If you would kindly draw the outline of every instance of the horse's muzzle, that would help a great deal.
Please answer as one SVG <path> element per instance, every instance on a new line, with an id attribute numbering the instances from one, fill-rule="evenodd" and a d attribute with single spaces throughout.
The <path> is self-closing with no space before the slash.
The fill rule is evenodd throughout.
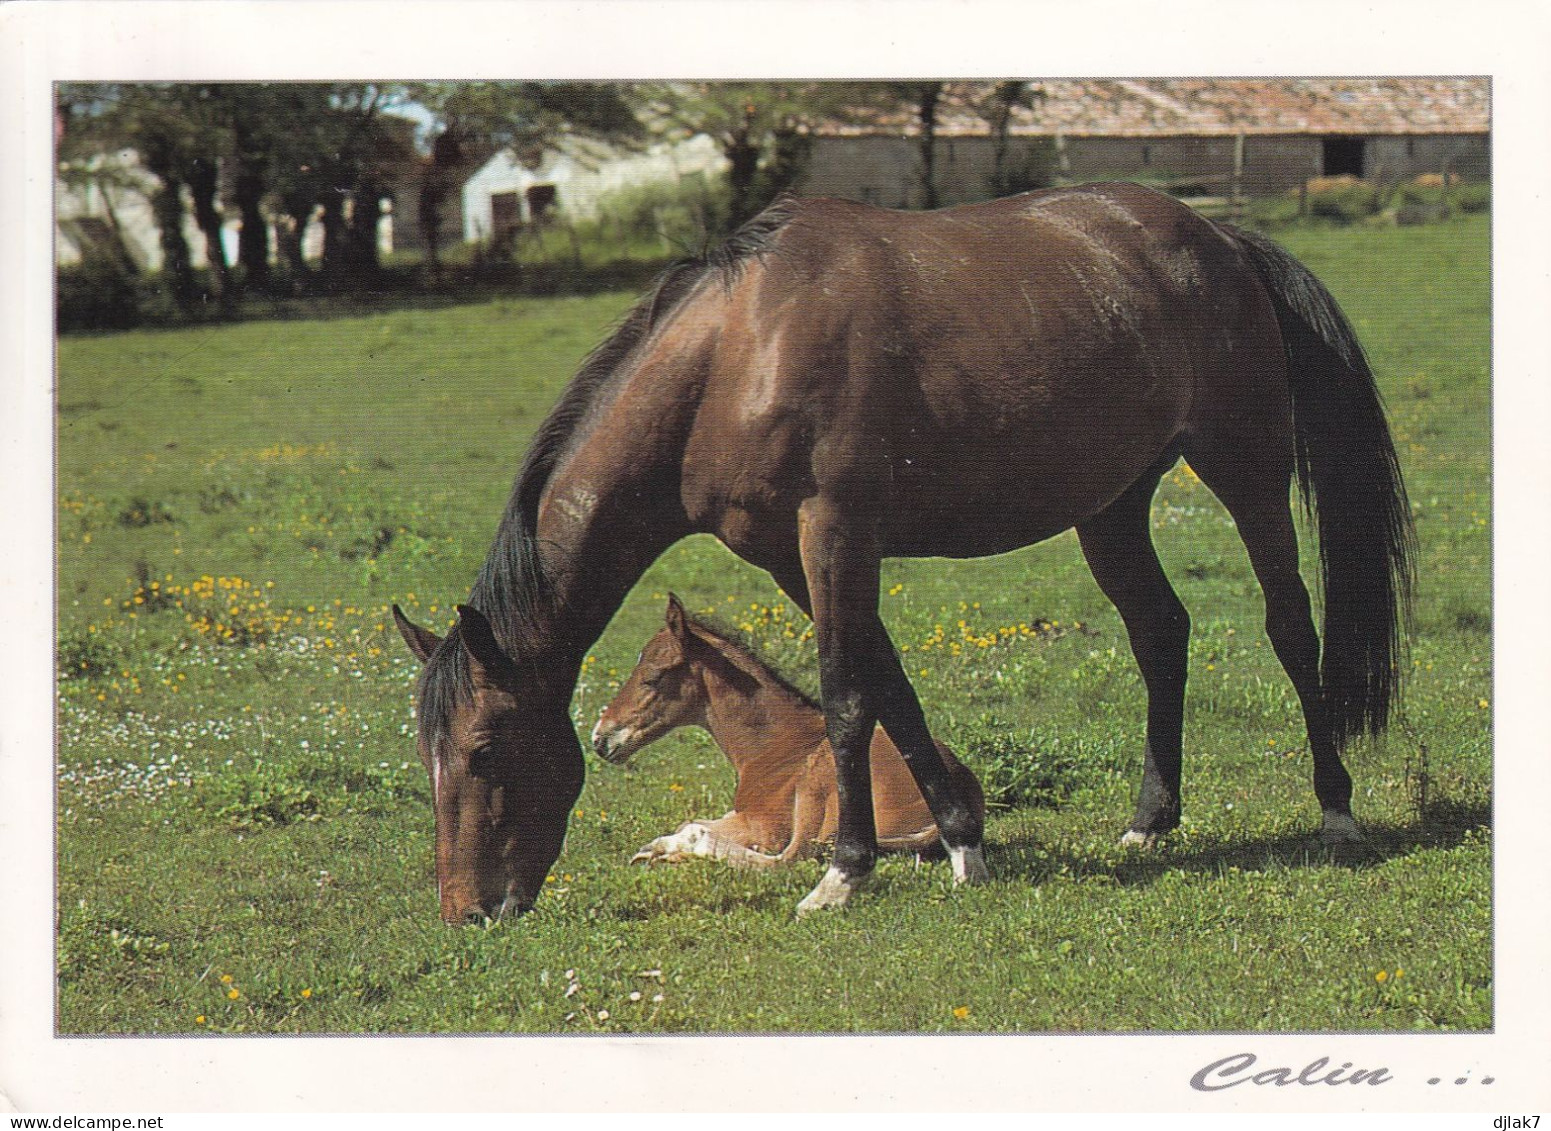
<path id="1" fill-rule="evenodd" d="M 484 926 L 503 921 L 513 920 L 525 914 L 533 908 L 533 901 L 521 899 L 515 895 L 507 895 L 498 906 L 492 908 L 482 905 L 471 905 L 456 915 L 445 920 L 451 926 Z"/>

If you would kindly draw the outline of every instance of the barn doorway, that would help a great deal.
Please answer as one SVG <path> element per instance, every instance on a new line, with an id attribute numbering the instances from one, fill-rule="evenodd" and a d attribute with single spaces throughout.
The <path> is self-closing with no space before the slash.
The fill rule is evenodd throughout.
<path id="1" fill-rule="evenodd" d="M 1336 137 L 1322 139 L 1322 170 L 1324 176 L 1349 176 L 1361 178 L 1365 175 L 1365 142 L 1363 138 Z"/>
<path id="2" fill-rule="evenodd" d="M 553 184 L 536 184 L 527 188 L 526 194 L 529 216 L 536 226 L 550 221 L 557 204 L 557 187 Z"/>

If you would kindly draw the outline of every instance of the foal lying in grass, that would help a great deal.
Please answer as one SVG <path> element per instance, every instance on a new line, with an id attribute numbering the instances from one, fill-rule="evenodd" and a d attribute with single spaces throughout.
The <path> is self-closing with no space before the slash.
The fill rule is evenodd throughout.
<path id="1" fill-rule="evenodd" d="M 689 821 L 674 833 L 651 841 L 633 858 L 636 863 L 676 862 L 699 856 L 717 858 L 735 866 L 768 867 L 819 855 L 823 845 L 834 838 L 838 820 L 838 798 L 834 762 L 821 710 L 742 646 L 687 616 L 678 599 L 670 594 L 664 627 L 646 644 L 636 668 L 602 713 L 591 738 L 594 748 L 603 759 L 618 764 L 670 731 L 689 724 L 705 728 L 734 766 L 738 779 L 732 811 L 720 819 Z M 924 852 L 940 850 L 938 828 L 902 756 L 880 727 L 874 730 L 870 752 L 875 823 L 880 850 Z M 978 780 L 939 741 L 936 754 L 970 800 L 979 821 L 985 808 Z"/>

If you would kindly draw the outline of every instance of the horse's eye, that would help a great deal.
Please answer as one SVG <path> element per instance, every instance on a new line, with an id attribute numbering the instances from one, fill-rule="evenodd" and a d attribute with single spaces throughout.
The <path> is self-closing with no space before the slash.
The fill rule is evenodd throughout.
<path id="1" fill-rule="evenodd" d="M 471 750 L 468 757 L 468 764 L 469 772 L 477 776 L 487 776 L 494 762 L 494 749 L 489 745 L 482 745 Z"/>

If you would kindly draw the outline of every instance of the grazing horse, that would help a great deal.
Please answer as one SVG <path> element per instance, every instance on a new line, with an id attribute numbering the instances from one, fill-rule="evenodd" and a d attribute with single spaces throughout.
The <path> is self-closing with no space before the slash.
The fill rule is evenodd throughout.
<path id="1" fill-rule="evenodd" d="M 609 763 L 623 764 L 638 751 L 680 727 L 694 725 L 706 729 L 737 771 L 733 810 L 718 820 L 687 822 L 673 834 L 656 838 L 633 857 L 633 862 L 674 862 L 698 856 L 711 856 L 738 867 L 770 867 L 810 857 L 835 834 L 838 823 L 838 798 L 834 762 L 821 709 L 775 674 L 751 652 L 710 627 L 689 618 L 678 598 L 670 593 L 663 628 L 645 645 L 635 668 L 601 715 L 591 737 L 595 751 Z M 939 846 L 939 833 L 929 809 L 897 749 L 878 726 L 870 745 L 872 797 L 878 849 L 925 853 Z M 984 818 L 984 799 L 979 782 L 942 743 L 936 743 L 937 754 L 979 818 Z"/>
<path id="2" fill-rule="evenodd" d="M 960 882 L 985 879 L 981 817 L 941 759 L 878 610 L 879 567 L 886 556 L 992 556 L 1075 529 L 1092 573 L 1123 619 L 1148 695 L 1143 778 L 1126 839 L 1146 843 L 1178 826 L 1188 616 L 1161 568 L 1150 538 L 1149 503 L 1161 475 L 1183 457 L 1231 514 L 1265 597 L 1265 630 L 1301 701 L 1326 839 L 1356 838 L 1343 745 L 1386 724 L 1397 692 L 1414 541 L 1409 508 L 1373 377 L 1351 326 L 1314 275 L 1271 241 L 1203 218 L 1171 198 L 1130 184 L 1051 189 L 980 204 L 910 214 L 834 199 L 778 201 L 708 257 L 672 267 L 574 376 L 533 439 L 472 594 L 444 640 L 394 614 L 408 645 L 425 664 L 419 688 L 419 751 L 433 782 L 440 912 L 448 922 L 473 922 L 530 908 L 558 854 L 583 775 L 582 751 L 568 711 L 583 658 L 649 564 L 683 536 L 705 531 L 769 574 L 815 624 L 823 708 L 836 766 L 839 818 L 832 864 L 798 911 L 842 905 L 871 872 L 877 847 L 868 758 L 880 722 L 916 777 Z M 1321 642 L 1299 567 L 1289 488 L 1295 477 L 1317 523 L 1325 617 Z"/>

